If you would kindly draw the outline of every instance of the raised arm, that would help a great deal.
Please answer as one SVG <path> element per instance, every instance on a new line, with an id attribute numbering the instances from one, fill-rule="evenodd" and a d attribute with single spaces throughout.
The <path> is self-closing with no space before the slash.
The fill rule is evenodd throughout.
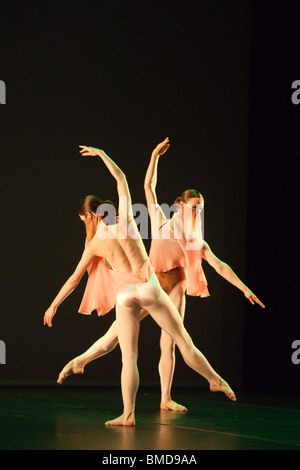
<path id="1" fill-rule="evenodd" d="M 145 195 L 146 197 L 148 209 L 149 214 L 151 214 L 151 205 L 157 203 L 156 191 L 157 177 L 157 169 L 159 157 L 165 153 L 170 146 L 169 142 L 169 138 L 166 138 L 163 142 L 157 145 L 157 147 L 153 150 L 148 168 L 146 174 L 144 184 Z"/>
<path id="2" fill-rule="evenodd" d="M 79 147 L 81 148 L 80 153 L 84 156 L 99 156 L 102 160 L 110 172 L 117 182 L 117 189 L 119 197 L 119 213 L 129 212 L 132 204 L 131 197 L 125 174 L 123 172 L 109 156 L 102 150 L 93 147 L 89 147 L 80 145 Z"/>
<path id="3" fill-rule="evenodd" d="M 211 250 L 208 244 L 204 240 L 203 247 L 203 257 L 216 271 L 220 275 L 229 282 L 243 292 L 245 296 L 253 305 L 257 302 L 263 309 L 265 306 L 256 296 L 238 277 L 228 265 L 216 257 Z"/>
<path id="4" fill-rule="evenodd" d="M 93 242 L 91 242 L 84 251 L 81 259 L 72 275 L 68 279 L 60 290 L 48 309 L 45 313 L 44 318 L 44 325 L 52 326 L 52 320 L 56 312 L 59 305 L 73 292 L 80 282 L 85 272 L 90 265 L 93 259 L 94 255 Z"/>

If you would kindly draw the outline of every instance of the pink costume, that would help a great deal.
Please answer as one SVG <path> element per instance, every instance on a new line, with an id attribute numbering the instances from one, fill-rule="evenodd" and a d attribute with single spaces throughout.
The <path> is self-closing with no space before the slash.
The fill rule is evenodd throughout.
<path id="1" fill-rule="evenodd" d="M 143 265 L 137 273 L 124 273 L 110 269 L 105 264 L 103 258 L 99 257 L 94 257 L 82 301 L 79 309 L 79 313 L 86 314 L 91 314 L 93 310 L 97 310 L 98 315 L 100 316 L 104 315 L 114 308 L 120 288 L 130 284 L 131 285 L 143 284 L 147 283 L 154 272 L 153 268 L 150 264 L 149 260 L 146 260 Z"/>
<path id="2" fill-rule="evenodd" d="M 118 339 L 122 353 L 122 365 L 121 384 L 124 410 L 122 415 L 116 422 L 123 424 L 131 421 L 134 412 L 136 395 L 139 383 L 139 377 L 137 364 L 139 325 L 141 318 L 141 312 L 144 308 L 159 326 L 170 336 L 178 347 L 185 362 L 193 369 L 207 379 L 209 383 L 219 383 L 219 377 L 202 354 L 194 345 L 191 338 L 185 329 L 179 313 L 171 299 L 161 286 L 148 257 L 137 273 L 123 273 L 107 268 L 102 257 L 94 257 L 79 312 L 85 314 L 90 314 L 93 310 L 97 310 L 98 315 L 105 315 L 116 305 L 116 329 L 111 343 L 114 347 Z M 200 248 L 189 253 L 185 242 L 181 249 L 179 261 L 184 263 L 185 270 L 194 269 L 199 274 L 201 266 Z M 193 295 L 202 295 L 207 292 L 204 274 L 193 283 L 187 277 L 190 292 L 201 292 Z M 164 269 L 174 266 L 175 261 L 167 255 L 164 261 L 171 264 L 164 264 Z M 190 288 L 195 285 L 196 291 Z"/>
<path id="3" fill-rule="evenodd" d="M 156 273 L 163 273 L 179 267 L 184 267 L 186 276 L 187 286 L 187 294 L 193 296 L 198 296 L 205 297 L 209 296 L 206 278 L 202 266 L 202 251 L 203 243 L 201 221 L 199 213 L 197 215 L 197 228 L 196 232 L 192 232 L 192 224 L 184 223 L 184 227 L 182 227 L 182 211 L 181 206 L 173 218 L 173 227 L 171 224 L 172 219 L 167 219 L 158 204 L 152 205 L 151 219 L 152 239 L 149 256 L 151 264 L 154 268 Z M 158 222 L 162 219 L 162 225 Z M 192 209 L 188 208 L 186 212 Z"/>
<path id="4" fill-rule="evenodd" d="M 209 296 L 206 279 L 202 267 L 202 248 L 203 244 L 200 215 L 197 215 L 198 230 L 194 233 L 191 224 L 186 224 L 182 227 L 181 207 L 173 217 L 174 223 L 171 227 L 171 220 L 166 219 L 159 205 L 153 205 L 151 217 L 152 239 L 149 257 L 137 273 L 123 273 L 108 268 L 101 257 L 94 257 L 82 301 L 79 309 L 79 313 L 90 315 L 95 309 L 100 317 L 114 308 L 116 304 L 120 299 L 120 291 L 124 292 L 124 286 L 127 293 L 141 291 L 137 286 L 142 283 L 146 284 L 144 291 L 152 291 L 154 301 L 157 295 L 157 282 L 155 282 L 155 290 L 152 289 L 154 280 L 153 273 L 164 273 L 179 267 L 183 267 L 185 271 L 188 295 L 205 297 Z M 164 222 L 159 227 L 159 214 Z M 184 212 L 188 213 L 189 208 Z"/>

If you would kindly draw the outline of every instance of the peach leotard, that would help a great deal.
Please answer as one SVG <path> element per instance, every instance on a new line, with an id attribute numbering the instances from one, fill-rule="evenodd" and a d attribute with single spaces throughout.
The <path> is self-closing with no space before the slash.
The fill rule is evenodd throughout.
<path id="1" fill-rule="evenodd" d="M 176 237 L 174 230 L 171 225 L 171 219 L 167 219 L 164 214 L 159 205 L 155 204 L 152 208 L 151 219 L 152 238 L 149 256 L 150 261 L 164 290 L 169 293 L 176 284 L 182 280 L 187 280 L 187 285 L 186 294 L 193 296 L 209 297 L 209 292 L 207 286 L 207 281 L 202 266 L 202 247 L 203 243 L 198 245 L 196 249 L 187 249 L 186 240 L 182 237 Z M 180 219 L 181 214 L 179 210 L 174 216 L 177 222 Z M 162 220 L 162 224 L 157 223 Z"/>
<path id="2" fill-rule="evenodd" d="M 122 287 L 128 285 L 146 284 L 154 273 L 154 269 L 151 265 L 149 259 L 145 260 L 142 266 L 137 273 L 125 273 L 108 268 L 103 258 L 99 257 L 94 257 L 81 303 L 78 312 L 84 314 L 91 314 L 93 310 L 96 310 L 98 315 L 100 316 L 104 315 L 114 308 L 116 304 L 118 290 Z"/>

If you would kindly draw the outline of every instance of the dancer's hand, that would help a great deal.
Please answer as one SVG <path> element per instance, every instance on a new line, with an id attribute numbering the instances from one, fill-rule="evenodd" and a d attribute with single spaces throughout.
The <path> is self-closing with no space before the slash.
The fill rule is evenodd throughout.
<path id="1" fill-rule="evenodd" d="M 255 303 L 257 303 L 263 308 L 265 308 L 265 306 L 256 296 L 251 290 L 247 288 L 244 293 L 245 297 L 251 302 L 251 304 L 255 305 Z"/>
<path id="2" fill-rule="evenodd" d="M 48 327 L 52 327 L 52 320 L 54 316 L 56 313 L 57 308 L 52 306 L 50 306 L 45 313 L 44 318 L 44 325 L 48 324 Z"/>
<path id="3" fill-rule="evenodd" d="M 79 147 L 81 148 L 80 153 L 84 156 L 98 156 L 98 149 L 92 147 L 84 146 L 80 145 Z"/>
<path id="4" fill-rule="evenodd" d="M 168 149 L 170 146 L 169 142 L 169 138 L 167 137 L 164 141 L 157 145 L 153 152 L 155 155 L 160 156 L 164 154 Z"/>

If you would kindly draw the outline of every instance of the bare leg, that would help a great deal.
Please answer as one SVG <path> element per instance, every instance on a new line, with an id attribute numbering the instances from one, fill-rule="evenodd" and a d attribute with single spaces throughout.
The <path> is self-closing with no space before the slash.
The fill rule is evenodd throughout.
<path id="1" fill-rule="evenodd" d="M 161 388 L 161 400 L 160 407 L 162 410 L 183 411 L 187 411 L 186 407 L 179 404 L 172 400 L 171 395 L 171 390 L 176 360 L 175 357 L 175 343 L 171 337 L 162 329 L 160 343 L 161 351 L 161 355 L 158 368 L 159 369 Z M 185 281 L 182 281 L 177 284 L 169 295 L 169 296 L 179 313 L 182 319 L 184 318 L 186 301 L 185 296 Z"/>
<path id="2" fill-rule="evenodd" d="M 212 367 L 204 356 L 195 346 L 192 340 L 184 327 L 183 322 L 179 314 L 174 305 L 166 293 L 162 291 L 159 299 L 152 304 L 147 306 L 144 306 L 158 325 L 166 331 L 173 339 L 177 345 L 187 365 L 204 377 L 209 382 L 211 391 L 221 391 L 225 393 L 227 397 L 234 401 L 237 401 L 235 395 L 228 384 L 222 379 Z"/>
<path id="3" fill-rule="evenodd" d="M 123 403 L 123 414 L 115 419 L 104 423 L 109 426 L 135 426 L 135 404 L 136 396 L 139 384 L 139 376 L 137 364 L 138 350 L 138 341 L 140 321 L 139 309 L 121 306 L 117 303 L 116 310 L 118 333 L 119 342 L 122 354 L 122 363 L 121 384 Z"/>

